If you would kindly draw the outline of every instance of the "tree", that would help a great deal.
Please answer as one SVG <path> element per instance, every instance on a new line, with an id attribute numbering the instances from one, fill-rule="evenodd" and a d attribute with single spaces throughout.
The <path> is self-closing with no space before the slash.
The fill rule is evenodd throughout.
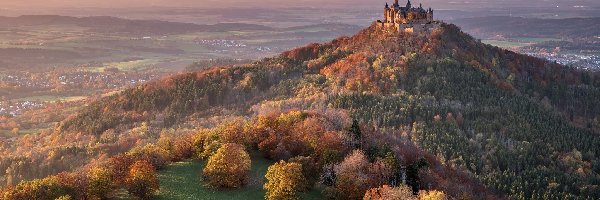
<path id="1" fill-rule="evenodd" d="M 232 143 L 224 144 L 219 148 L 215 154 L 210 157 L 206 166 L 203 171 L 204 176 L 210 186 L 217 187 L 236 188 L 244 185 L 247 181 L 251 165 L 250 155 L 245 150 L 244 146 Z"/>
<path id="2" fill-rule="evenodd" d="M 445 193 L 441 191 L 433 190 L 431 191 L 423 191 L 419 192 L 419 199 L 422 200 L 446 200 L 448 199 Z"/>
<path id="3" fill-rule="evenodd" d="M 128 173 L 131 166 L 135 161 L 133 156 L 126 154 L 120 154 L 110 158 L 109 163 L 110 169 L 112 170 L 113 180 L 114 184 L 118 185 L 124 183 Z"/>
<path id="4" fill-rule="evenodd" d="M 366 190 L 369 189 L 369 185 L 370 179 L 367 171 L 368 169 L 369 163 L 364 153 L 360 150 L 355 150 L 345 158 L 344 161 L 334 167 L 335 174 L 336 174 L 335 195 L 337 199 L 350 199 L 350 200 L 363 198 Z"/>
<path id="5" fill-rule="evenodd" d="M 266 175 L 267 181 L 264 186 L 267 191 L 265 198 L 268 200 L 284 200 L 301 199 L 297 192 L 302 191 L 306 188 L 305 186 L 306 180 L 302 173 L 302 165 L 298 163 L 281 161 L 274 164 L 269 167 Z"/>
<path id="6" fill-rule="evenodd" d="M 132 156 L 137 160 L 147 160 L 151 162 L 153 166 L 157 169 L 161 169 L 166 166 L 169 160 L 169 152 L 153 144 L 147 144 L 147 145 L 140 147 L 133 148 L 133 149 L 128 152 L 128 154 Z"/>
<path id="7" fill-rule="evenodd" d="M 304 186 L 305 184 L 306 189 L 310 189 L 318 179 L 320 170 L 315 161 L 312 157 L 301 156 L 297 156 L 295 157 L 290 159 L 289 162 L 297 163 L 301 164 L 302 168 L 302 173 L 304 177 L 306 180 Z"/>
<path id="8" fill-rule="evenodd" d="M 351 137 L 354 139 L 355 143 L 354 142 L 355 148 L 361 148 L 362 140 L 362 134 L 360 128 L 359 123 L 357 119 L 353 119 L 353 122 L 349 130 L 350 134 L 351 132 Z"/>
<path id="9" fill-rule="evenodd" d="M 89 184 L 88 191 L 88 196 L 99 199 L 104 199 L 113 187 L 111 177 L 111 171 L 105 168 L 101 167 L 93 167 L 88 173 Z"/>
<path id="10" fill-rule="evenodd" d="M 134 195 L 142 199 L 147 199 L 153 195 L 153 193 L 159 189 L 159 183 L 156 177 L 156 173 L 154 168 L 151 163 L 145 160 L 139 160 L 134 163 L 131 167 L 127 176 L 126 183 L 126 187 L 129 193 Z"/>
<path id="11" fill-rule="evenodd" d="M 398 187 L 391 187 L 387 185 L 383 185 L 383 186 L 376 188 L 369 189 L 365 194 L 363 200 L 417 200 L 417 198 L 413 193 L 411 188 L 405 185 L 402 185 Z"/>

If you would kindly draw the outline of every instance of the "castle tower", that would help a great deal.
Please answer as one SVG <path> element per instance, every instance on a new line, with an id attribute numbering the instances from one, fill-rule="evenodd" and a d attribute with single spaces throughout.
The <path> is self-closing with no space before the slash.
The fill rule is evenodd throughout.
<path id="1" fill-rule="evenodd" d="M 411 1 L 409 0 L 408 1 L 406 5 L 406 8 L 409 9 L 413 8 L 412 7 Z"/>
<path id="2" fill-rule="evenodd" d="M 384 9 L 384 22 L 386 23 L 390 22 L 388 21 L 390 13 L 390 11 L 389 13 L 390 9 L 388 4 L 387 1 Z"/>
<path id="3" fill-rule="evenodd" d="M 434 21 L 433 10 L 434 9 L 429 8 L 427 12 L 427 21 L 431 22 Z"/>
<path id="4" fill-rule="evenodd" d="M 398 0 L 395 0 L 395 4 L 394 2 L 393 6 L 395 8 L 399 6 Z"/>

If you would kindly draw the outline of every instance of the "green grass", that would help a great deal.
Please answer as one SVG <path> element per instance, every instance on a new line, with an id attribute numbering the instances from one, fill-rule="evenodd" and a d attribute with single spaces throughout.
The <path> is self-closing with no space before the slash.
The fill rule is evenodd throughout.
<path id="1" fill-rule="evenodd" d="M 203 161 L 189 161 L 174 163 L 168 166 L 165 170 L 159 171 L 158 177 L 161 187 L 156 199 L 163 200 L 177 200 L 194 199 L 215 200 L 228 199 L 255 200 L 264 199 L 265 191 L 262 186 L 266 180 L 264 176 L 268 167 L 274 162 L 264 158 L 258 153 L 252 153 L 252 165 L 250 175 L 250 181 L 248 185 L 238 189 L 213 189 L 206 186 L 201 176 L 201 172 L 207 162 Z M 311 191 L 301 196 L 305 199 L 322 199 L 320 191 Z"/>
<path id="2" fill-rule="evenodd" d="M 511 38 L 511 40 L 522 42 L 531 43 L 538 43 L 550 41 L 561 41 L 561 39 L 555 38 L 544 38 L 526 37 L 514 37 L 516 38 Z"/>
<path id="3" fill-rule="evenodd" d="M 504 41 L 498 40 L 482 40 L 482 42 L 488 44 L 502 48 L 504 48 L 508 49 L 522 47 L 531 45 L 531 43 L 515 42 Z"/>
<path id="4" fill-rule="evenodd" d="M 60 101 L 65 102 L 69 102 L 85 100 L 88 97 L 86 96 L 57 96 L 47 95 L 43 95 L 41 96 L 33 96 L 17 99 L 14 100 L 17 101 L 32 101 L 51 102 Z"/>

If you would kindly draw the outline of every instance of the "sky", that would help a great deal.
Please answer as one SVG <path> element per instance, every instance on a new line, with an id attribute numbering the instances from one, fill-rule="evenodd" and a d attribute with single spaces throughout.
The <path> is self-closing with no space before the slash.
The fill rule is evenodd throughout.
<path id="1" fill-rule="evenodd" d="M 100 7 L 107 8 L 147 7 L 149 6 L 164 7 L 225 7 L 229 6 L 242 7 L 278 7 L 301 6 L 337 6 L 341 7 L 346 6 L 356 6 L 379 5 L 385 2 L 385 0 L 301 0 L 292 1 L 288 0 L 284 1 L 280 0 L 0 0 L 0 8 L 8 9 L 15 8 L 29 8 L 33 9 L 52 8 Z M 459 5 L 466 6 L 471 5 L 502 6 L 510 5 L 514 7 L 523 6 L 545 6 L 549 5 L 570 6 L 600 6 L 600 0 L 449 0 L 425 0 L 417 1 L 413 0 L 413 4 L 422 2 L 423 4 L 432 5 L 439 7 L 444 6 L 454 6 Z M 391 2 L 394 0 L 387 0 Z"/>
<path id="2" fill-rule="evenodd" d="M 223 8 L 267 8 L 290 9 L 302 7 L 307 8 L 336 8 L 350 11 L 357 10 L 363 10 L 380 11 L 387 1 L 392 4 L 394 0 L 277 0 L 0 0 L 0 16 L 11 16 L 49 14 L 79 16 L 89 16 L 106 15 L 130 18 L 139 18 L 138 14 L 142 11 L 161 9 L 182 8 L 200 9 Z M 536 10 L 544 14 L 529 13 L 534 17 L 545 17 L 552 16 L 563 17 L 600 16 L 597 12 L 600 8 L 600 0 L 412 0 L 413 6 L 422 3 L 424 7 L 431 7 L 435 10 L 460 11 L 453 14 L 459 13 L 466 10 L 470 12 L 479 12 L 479 15 L 508 15 L 514 11 L 521 10 L 521 14 L 526 14 L 532 10 Z M 405 4 L 406 0 L 400 0 L 400 4 Z M 543 13 L 550 10 L 554 13 Z M 160 19 L 167 20 L 172 20 L 172 18 Z M 144 14 L 143 18 L 149 16 Z M 149 17 L 159 17 L 153 15 Z M 518 7 L 529 8 L 522 9 Z M 563 15 L 565 13 L 571 15 Z"/>

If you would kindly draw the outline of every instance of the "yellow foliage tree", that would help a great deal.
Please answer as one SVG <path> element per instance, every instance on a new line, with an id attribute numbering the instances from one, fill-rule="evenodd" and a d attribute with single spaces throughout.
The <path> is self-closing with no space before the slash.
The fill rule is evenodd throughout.
<path id="1" fill-rule="evenodd" d="M 247 181 L 251 165 L 250 155 L 245 150 L 244 146 L 232 143 L 222 144 L 215 154 L 210 157 L 206 166 L 203 171 L 204 176 L 210 186 L 217 187 L 237 188 L 244 185 Z"/>
<path id="2" fill-rule="evenodd" d="M 105 168 L 99 167 L 95 167 L 90 170 L 88 174 L 89 184 L 88 191 L 88 195 L 96 199 L 102 199 L 106 198 L 107 194 L 111 191 L 113 187 L 112 182 L 112 176 L 111 171 Z"/>
<path id="3" fill-rule="evenodd" d="M 448 200 L 448 199 L 445 193 L 441 191 L 433 190 L 431 191 L 420 191 L 419 194 L 419 199 L 422 200 Z"/>
<path id="4" fill-rule="evenodd" d="M 265 197 L 268 200 L 294 200 L 301 199 L 297 193 L 307 187 L 305 187 L 306 180 L 302 173 L 302 165 L 298 163 L 281 161 L 270 166 L 265 176 L 267 179 L 267 183 L 265 183 L 264 187 L 267 191 Z"/>

